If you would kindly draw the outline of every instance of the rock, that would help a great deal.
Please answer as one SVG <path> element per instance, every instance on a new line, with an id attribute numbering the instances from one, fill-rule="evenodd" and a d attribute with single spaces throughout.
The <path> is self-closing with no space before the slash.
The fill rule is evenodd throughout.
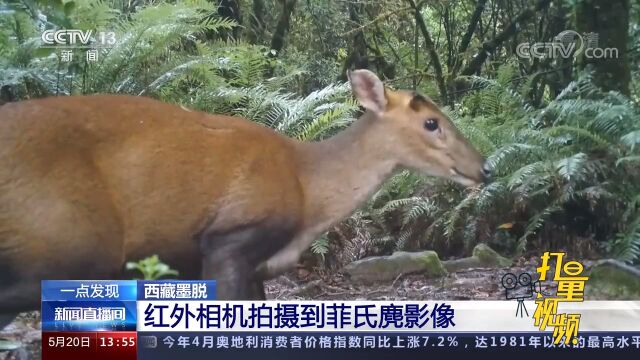
<path id="1" fill-rule="evenodd" d="M 464 270 L 476 268 L 480 268 L 484 267 L 480 260 L 475 257 L 469 257 L 465 258 L 451 260 L 447 260 L 443 261 L 443 265 L 448 272 L 456 272 Z"/>
<path id="2" fill-rule="evenodd" d="M 588 280 L 585 285 L 585 298 L 589 298 L 590 295 L 600 298 L 605 298 L 619 300 L 637 300 L 640 296 L 640 269 L 625 264 L 619 261 L 609 259 L 597 262 L 591 269 Z"/>
<path id="3" fill-rule="evenodd" d="M 474 248 L 472 257 L 441 262 L 434 251 L 414 252 L 397 252 L 389 256 L 372 257 L 356 261 L 346 266 L 344 270 L 353 280 L 368 283 L 374 282 L 391 281 L 403 274 L 420 273 L 434 277 L 444 275 L 448 272 L 452 272 L 474 268 L 498 268 L 512 266 L 512 261 L 500 255 L 485 244 L 479 244 Z"/>
<path id="4" fill-rule="evenodd" d="M 388 281 L 396 279 L 399 275 L 414 273 L 423 273 L 428 276 L 441 276 L 446 274 L 446 271 L 438 257 L 437 253 L 433 251 L 425 251 L 421 252 L 396 252 L 389 256 L 371 257 L 353 262 L 345 267 L 344 272 L 348 274 L 353 281 L 368 282 Z"/>
<path id="5" fill-rule="evenodd" d="M 488 246 L 481 243 L 474 248 L 471 257 L 446 261 L 442 261 L 444 266 L 448 272 L 455 272 L 468 269 L 477 268 L 498 268 L 512 266 L 512 260 L 506 258 L 500 255 Z"/>
<path id="6" fill-rule="evenodd" d="M 482 264 L 500 267 L 507 267 L 512 265 L 512 261 L 500 255 L 488 246 L 482 243 L 477 245 L 472 252 L 473 257 L 476 257 Z"/>

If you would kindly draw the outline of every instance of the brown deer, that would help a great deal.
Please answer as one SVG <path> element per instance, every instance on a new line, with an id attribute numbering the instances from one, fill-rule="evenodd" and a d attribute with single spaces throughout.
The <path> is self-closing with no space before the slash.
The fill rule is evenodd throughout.
<path id="1" fill-rule="evenodd" d="M 141 97 L 108 95 L 56 97 L 5 104 L 0 109 L 0 314 L 10 315 L 39 307 L 41 279 L 100 279 L 121 278 L 124 262 L 156 254 L 186 278 L 217 279 L 219 299 L 264 299 L 263 281 L 290 269 L 318 235 L 348 216 L 398 168 L 414 169 L 428 175 L 451 179 L 469 187 L 481 183 L 488 177 L 484 159 L 431 100 L 413 92 L 388 90 L 374 73 L 363 69 L 348 73 L 354 95 L 367 112 L 344 131 L 322 142 L 299 142 L 246 119 L 203 113 Z"/>

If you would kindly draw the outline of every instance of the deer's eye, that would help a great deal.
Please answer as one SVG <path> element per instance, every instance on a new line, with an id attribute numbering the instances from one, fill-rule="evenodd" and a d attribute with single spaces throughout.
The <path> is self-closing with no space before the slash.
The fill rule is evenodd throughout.
<path id="1" fill-rule="evenodd" d="M 432 118 L 425 120 L 424 124 L 424 128 L 428 130 L 429 131 L 434 131 L 438 129 L 438 122 L 436 119 Z"/>

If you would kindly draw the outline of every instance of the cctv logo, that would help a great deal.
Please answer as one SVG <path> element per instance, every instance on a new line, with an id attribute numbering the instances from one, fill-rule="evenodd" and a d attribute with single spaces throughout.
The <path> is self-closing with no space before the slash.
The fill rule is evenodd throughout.
<path id="1" fill-rule="evenodd" d="M 61 45 L 82 47 L 86 47 L 91 44 L 93 32 L 91 29 L 86 31 L 80 30 L 67 29 L 63 30 L 45 30 L 40 37 L 45 45 Z M 114 32 L 98 32 L 96 37 L 100 44 L 104 46 L 114 45 L 116 40 Z"/>
<path id="2" fill-rule="evenodd" d="M 78 30 L 47 30 L 43 32 L 41 37 L 43 42 L 48 45 L 52 45 L 56 44 L 63 45 L 73 45 L 79 43 L 85 45 L 89 44 L 91 38 L 92 32 L 91 30 L 86 31 Z"/>

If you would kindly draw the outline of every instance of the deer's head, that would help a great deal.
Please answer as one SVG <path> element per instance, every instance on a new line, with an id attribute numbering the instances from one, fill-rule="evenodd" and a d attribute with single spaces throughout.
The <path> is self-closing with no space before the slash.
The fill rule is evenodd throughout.
<path id="1" fill-rule="evenodd" d="M 357 70 L 347 73 L 354 93 L 361 105 L 374 117 L 377 144 L 394 159 L 399 166 L 410 168 L 432 176 L 447 178 L 466 186 L 472 186 L 488 181 L 489 172 L 484 159 L 432 100 L 419 94 L 407 91 L 394 91 L 386 88 L 375 74 L 367 70 Z"/>

